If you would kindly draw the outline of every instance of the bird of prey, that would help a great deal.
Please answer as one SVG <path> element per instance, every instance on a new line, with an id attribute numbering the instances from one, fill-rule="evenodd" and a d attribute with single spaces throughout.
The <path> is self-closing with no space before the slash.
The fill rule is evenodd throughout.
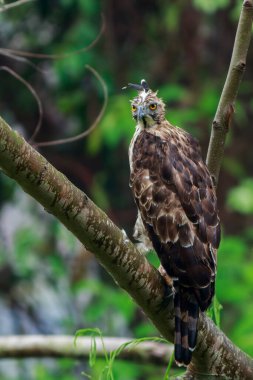
<path id="1" fill-rule="evenodd" d="M 220 223 L 218 215 L 215 188 L 210 174 L 206 165 L 203 161 L 199 145 L 195 138 L 185 131 L 172 125 L 165 117 L 165 103 L 149 87 L 146 81 L 142 79 L 141 84 L 127 84 L 137 90 L 138 94 L 131 102 L 132 115 L 137 124 L 136 129 L 129 148 L 130 174 L 130 184 L 138 210 L 138 224 L 144 230 L 157 254 L 166 273 L 172 280 L 174 292 L 175 334 L 174 338 L 175 350 L 175 359 L 178 364 L 189 365 L 196 344 L 197 334 L 197 324 L 200 310 L 205 311 L 209 306 L 214 294 L 216 270 L 216 254 L 220 239 Z"/>

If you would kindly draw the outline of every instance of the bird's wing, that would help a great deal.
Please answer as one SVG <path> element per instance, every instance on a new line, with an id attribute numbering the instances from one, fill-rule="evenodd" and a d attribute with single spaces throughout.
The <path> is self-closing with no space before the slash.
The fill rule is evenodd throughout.
<path id="1" fill-rule="evenodd" d="M 220 224 L 217 209 L 217 201 L 215 191 L 210 174 L 206 166 L 201 157 L 200 150 L 196 140 L 183 131 L 175 132 L 175 136 L 171 133 L 170 138 L 162 139 L 159 150 L 159 182 L 164 185 L 167 191 L 174 195 L 177 200 L 174 204 L 173 226 L 168 227 L 168 231 L 171 231 L 173 227 L 177 232 L 177 239 L 174 243 L 168 247 L 164 245 L 160 251 L 160 258 L 166 270 L 172 268 L 181 285 L 194 288 L 202 310 L 206 309 L 210 303 L 214 290 L 214 285 L 216 270 L 216 251 L 219 245 L 220 239 Z M 161 219 L 158 216 L 158 220 L 153 223 L 158 225 L 159 229 L 155 229 L 159 240 L 162 235 Z M 172 217 L 166 213 L 166 208 L 162 203 L 161 206 L 163 210 L 163 219 Z M 158 243 L 156 249 L 160 249 Z"/>
<path id="2" fill-rule="evenodd" d="M 203 162 L 198 144 L 195 139 L 186 133 L 181 132 L 179 136 L 179 141 L 173 141 L 173 139 L 164 142 L 163 155 L 160 174 L 162 182 L 169 187 L 173 184 L 183 209 L 190 222 L 194 224 L 197 235 L 201 242 L 210 244 L 214 249 L 218 248 L 220 240 L 220 223 L 217 208 L 217 200 L 213 183 L 209 172 L 205 163 Z"/>
<path id="3" fill-rule="evenodd" d="M 207 293 L 199 296 L 203 301 L 203 310 L 210 301 L 212 291 L 210 283 L 214 281 L 216 266 L 215 252 L 219 242 L 219 221 L 217 215 L 216 197 L 211 178 L 209 173 L 201 158 L 199 149 L 195 140 L 190 141 L 188 136 L 182 132 L 176 135 L 164 136 L 143 131 L 135 141 L 133 152 L 133 162 L 130 183 L 143 221 L 153 245 L 164 267 L 169 275 L 173 277 L 179 277 L 181 285 L 197 289 L 210 288 Z"/>

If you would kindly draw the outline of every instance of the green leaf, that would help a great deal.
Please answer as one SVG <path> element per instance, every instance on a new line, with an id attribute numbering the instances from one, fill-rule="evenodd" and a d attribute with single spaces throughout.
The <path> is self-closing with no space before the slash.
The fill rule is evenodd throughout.
<path id="1" fill-rule="evenodd" d="M 175 357 L 174 356 L 174 350 L 173 353 L 170 358 L 166 371 L 164 376 L 164 380 L 169 380 L 170 378 L 171 371 L 173 362 L 174 362 Z"/>
<path id="2" fill-rule="evenodd" d="M 223 160 L 223 167 L 227 172 L 233 176 L 238 179 L 241 179 L 246 176 L 246 171 L 242 163 L 232 157 L 224 157 Z"/>
<path id="3" fill-rule="evenodd" d="M 178 4 L 173 4 L 171 3 L 169 7 L 165 7 L 164 12 L 164 16 L 163 16 L 168 30 L 174 32 L 172 31 L 176 31 L 179 27 L 180 25 L 179 21 L 180 13 L 180 6 L 179 8 Z"/>
<path id="4" fill-rule="evenodd" d="M 218 298 L 223 304 L 226 302 L 233 303 L 237 306 L 244 302 L 248 302 L 251 298 L 252 288 L 247 282 L 248 271 L 244 272 L 244 268 L 251 267 L 248 263 L 246 257 L 248 250 L 247 244 L 243 238 L 236 236 L 227 236 L 222 239 L 218 254 L 218 269 L 216 285 L 216 293 Z"/>
<path id="5" fill-rule="evenodd" d="M 222 306 L 219 302 L 216 295 L 215 295 L 213 299 L 212 304 L 209 308 L 207 312 L 207 314 L 214 322 L 219 328 L 220 326 L 220 322 L 221 318 L 220 317 L 220 313 L 223 307 Z"/>
<path id="6" fill-rule="evenodd" d="M 217 88 L 213 86 L 209 81 L 202 91 L 199 97 L 198 102 L 199 117 L 203 116 L 206 117 L 212 118 L 215 113 L 217 107 L 218 101 L 217 92 Z"/>
<path id="7" fill-rule="evenodd" d="M 87 16 L 89 17 L 95 14 L 97 14 L 99 6 L 97 1 L 96 0 L 90 1 L 79 0 L 79 5 L 80 9 L 87 18 Z"/>
<path id="8" fill-rule="evenodd" d="M 228 195 L 227 204 L 230 209 L 238 212 L 244 214 L 249 214 L 253 213 L 253 179 L 249 178 L 247 178 L 241 182 L 239 186 L 236 187 L 231 190 L 230 191 Z"/>
<path id="9" fill-rule="evenodd" d="M 216 1 L 210 0 L 195 0 L 193 1 L 196 8 L 204 12 L 208 13 L 212 13 L 218 10 L 219 9 L 225 8 L 228 5 L 229 1 L 230 0 L 214 0 Z"/>
<path id="10" fill-rule="evenodd" d="M 88 151 L 92 154 L 96 154 L 103 144 L 111 148 L 115 148 L 119 143 L 121 141 L 126 140 L 128 143 L 134 133 L 135 128 L 135 124 L 131 117 L 129 98 L 124 95 L 118 95 L 109 99 L 106 112 L 101 122 L 98 126 L 95 132 L 91 134 L 88 138 Z"/>
<path id="11" fill-rule="evenodd" d="M 109 209 L 110 205 L 110 202 L 107 194 L 105 190 L 105 186 L 106 178 L 104 171 L 96 174 L 94 182 L 92 183 L 91 190 L 92 195 L 93 199 L 94 202 L 105 211 Z"/>
<path id="12" fill-rule="evenodd" d="M 163 99 L 167 104 L 167 102 L 176 101 L 183 101 L 189 94 L 187 90 L 182 86 L 179 85 L 175 83 L 170 83 L 169 85 L 165 85 L 160 88 L 159 91 L 159 97 L 163 98 Z"/>
<path id="13" fill-rule="evenodd" d="M 156 332 L 156 330 L 154 326 L 148 320 L 147 322 L 143 322 L 138 324 L 134 330 L 134 335 L 137 337 L 141 337 L 146 336 L 146 337 L 150 336 L 154 336 L 154 335 Z"/>

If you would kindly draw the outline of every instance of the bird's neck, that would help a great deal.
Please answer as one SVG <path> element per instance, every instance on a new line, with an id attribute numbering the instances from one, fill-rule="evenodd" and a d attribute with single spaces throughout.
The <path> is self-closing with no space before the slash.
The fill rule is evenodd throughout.
<path id="1" fill-rule="evenodd" d="M 138 123 L 136 127 L 137 128 L 141 130 L 148 130 L 148 129 L 157 127 L 157 122 L 153 119 L 150 117 L 146 117 L 143 119 L 138 121 Z"/>
<path id="2" fill-rule="evenodd" d="M 169 135 L 175 131 L 176 129 L 176 131 L 180 128 L 175 127 L 166 120 L 164 120 L 160 123 L 155 122 L 151 125 L 146 125 L 141 121 L 140 120 L 136 126 L 135 135 L 135 136 L 141 132 L 145 131 L 154 135 L 161 135 L 159 134 L 165 135 Z"/>

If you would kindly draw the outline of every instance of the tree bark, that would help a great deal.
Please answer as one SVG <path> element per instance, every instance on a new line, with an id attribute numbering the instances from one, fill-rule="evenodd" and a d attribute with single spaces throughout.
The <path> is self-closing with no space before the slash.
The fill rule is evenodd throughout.
<path id="1" fill-rule="evenodd" d="M 226 137 L 230 127 L 234 111 L 234 105 L 240 83 L 246 67 L 246 59 L 252 33 L 253 7 L 253 0 L 244 0 L 238 25 L 230 64 L 227 76 L 214 119 L 212 124 L 212 128 L 209 146 L 207 156 L 207 165 L 215 183 L 217 183 L 224 152 Z"/>
<path id="2" fill-rule="evenodd" d="M 6 11 L 10 9 L 24 4 L 35 0 L 18 0 L 13 3 L 9 4 L 3 4 L 0 8 L 0 13 Z"/>
<path id="3" fill-rule="evenodd" d="M 12 178 L 29 194 L 44 206 L 47 211 L 59 219 L 80 241 L 87 249 L 91 251 L 110 274 L 121 288 L 125 289 L 150 319 L 161 334 L 169 341 L 173 341 L 174 329 L 174 315 L 172 293 L 159 273 L 136 248 L 122 231 L 82 192 L 71 183 L 63 174 L 58 171 L 41 155 L 27 143 L 18 133 L 13 131 L 1 117 L 0 120 L 0 166 L 7 175 Z M 244 353 L 237 348 L 213 323 L 206 315 L 200 314 L 199 329 L 197 347 L 193 354 L 193 360 L 189 367 L 187 376 L 205 373 L 212 375 L 225 376 L 230 379 L 253 379 L 253 361 Z"/>

